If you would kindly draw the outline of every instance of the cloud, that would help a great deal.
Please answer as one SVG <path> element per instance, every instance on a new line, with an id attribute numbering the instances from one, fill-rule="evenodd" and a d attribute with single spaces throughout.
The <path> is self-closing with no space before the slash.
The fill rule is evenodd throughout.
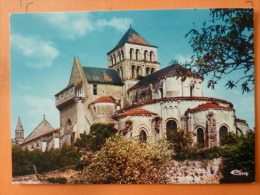
<path id="1" fill-rule="evenodd" d="M 113 27 L 120 31 L 124 31 L 128 29 L 131 23 L 132 25 L 133 21 L 131 18 L 115 18 L 115 17 L 110 20 L 103 19 L 99 19 L 97 22 L 97 27 L 101 27 L 102 28 L 108 26 Z"/>
<path id="2" fill-rule="evenodd" d="M 52 64 L 55 58 L 59 56 L 59 51 L 57 50 L 52 42 L 43 40 L 37 37 L 26 37 L 18 34 L 15 34 L 11 35 L 11 42 L 13 49 L 14 49 L 20 52 L 23 56 L 23 62 L 26 66 L 34 68 L 39 68 L 50 67 Z"/>
<path id="3" fill-rule="evenodd" d="M 132 23 L 132 19 L 130 18 L 117 18 L 115 17 L 110 20 L 104 19 L 99 19 L 95 20 L 91 15 L 89 12 L 75 12 L 71 13 L 42 13 L 37 16 L 41 17 L 44 20 L 51 24 L 54 27 L 60 31 L 63 37 L 69 39 L 73 40 L 79 37 L 81 37 L 92 31 L 98 30 L 102 30 L 105 27 L 109 26 L 114 28 L 119 31 L 124 31 L 128 29 L 130 24 Z"/>
<path id="4" fill-rule="evenodd" d="M 185 64 L 190 62 L 191 61 L 190 56 L 176 55 L 175 54 L 175 58 L 173 59 L 175 59 L 181 64 Z"/>
<path id="5" fill-rule="evenodd" d="M 86 12 L 84 13 L 78 12 L 74 12 L 76 13 L 45 13 L 39 14 L 40 17 L 45 20 L 56 28 L 60 30 L 65 38 L 72 39 L 72 40 L 78 37 L 84 36 L 86 34 L 90 31 L 94 30 L 95 28 L 93 25 L 93 23 L 90 18 L 90 14 Z"/>

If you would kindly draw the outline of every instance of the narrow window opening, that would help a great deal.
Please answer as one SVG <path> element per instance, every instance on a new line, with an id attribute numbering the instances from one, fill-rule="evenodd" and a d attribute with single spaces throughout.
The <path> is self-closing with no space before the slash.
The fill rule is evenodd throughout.
<path id="1" fill-rule="evenodd" d="M 222 143 L 228 132 L 228 130 L 226 126 L 221 126 L 219 132 L 220 145 L 224 145 Z"/>
<path id="2" fill-rule="evenodd" d="M 203 129 L 199 128 L 197 131 L 197 141 L 199 148 L 204 148 L 204 133 Z"/>
<path id="3" fill-rule="evenodd" d="M 142 129 L 139 135 L 139 140 L 142 142 L 146 142 L 147 140 L 147 135 L 145 131 L 143 130 Z"/>
<path id="4" fill-rule="evenodd" d="M 97 85 L 95 84 L 93 84 L 93 95 L 97 95 Z"/>

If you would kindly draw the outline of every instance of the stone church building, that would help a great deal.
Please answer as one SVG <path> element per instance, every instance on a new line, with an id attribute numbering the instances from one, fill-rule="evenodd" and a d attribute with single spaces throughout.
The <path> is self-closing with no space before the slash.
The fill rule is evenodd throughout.
<path id="1" fill-rule="evenodd" d="M 244 134 L 249 128 L 246 121 L 237 118 L 232 103 L 225 100 L 208 97 L 203 97 L 203 77 L 191 72 L 178 64 L 174 64 L 165 68 L 160 69 L 157 52 L 158 47 L 150 44 L 131 27 L 130 27 L 115 47 L 107 53 L 108 68 L 102 68 L 83 66 L 78 58 L 74 58 L 71 74 L 68 85 L 62 90 L 55 95 L 57 108 L 60 112 L 60 128 L 54 132 L 59 132 L 59 145 L 66 143 L 72 144 L 84 132 L 88 133 L 92 124 L 97 123 L 114 123 L 118 131 L 121 136 L 130 137 L 154 143 L 161 139 L 167 139 L 171 132 L 180 129 L 184 130 L 186 133 L 190 132 L 193 137 L 194 143 L 196 143 L 201 147 L 212 147 L 220 144 L 222 137 L 229 132 Z"/>

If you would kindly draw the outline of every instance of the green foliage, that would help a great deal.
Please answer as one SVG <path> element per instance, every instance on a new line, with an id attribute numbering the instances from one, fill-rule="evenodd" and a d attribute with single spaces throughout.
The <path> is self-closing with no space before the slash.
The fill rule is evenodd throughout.
<path id="1" fill-rule="evenodd" d="M 169 141 L 173 144 L 174 148 L 174 153 L 173 158 L 178 161 L 191 160 L 210 160 L 216 158 L 223 158 L 223 165 L 222 169 L 223 179 L 220 181 L 223 183 L 250 183 L 255 181 L 255 133 L 252 131 L 243 136 L 239 136 L 234 134 L 235 133 L 230 132 L 222 139 L 221 143 L 222 147 L 218 147 L 204 148 L 202 149 L 196 146 L 197 145 L 192 146 L 190 135 L 187 135 L 181 130 L 177 131 L 171 131 L 168 136 Z M 240 170 L 243 172 L 247 172 L 249 176 L 237 176 L 230 174 L 234 170 Z"/>
<path id="2" fill-rule="evenodd" d="M 25 151 L 18 145 L 13 145 L 12 148 L 12 158 L 13 174 L 14 176 L 19 175 L 31 174 L 35 173 L 35 171 L 33 165 L 34 165 L 30 160 L 30 151 L 26 150 Z M 40 154 L 40 153 L 36 151 L 33 155 L 34 157 L 36 153 L 39 153 L 39 158 L 36 158 L 35 161 L 39 162 Z"/>
<path id="3" fill-rule="evenodd" d="M 179 129 L 181 130 L 167 130 L 167 140 L 172 144 L 174 148 L 174 152 L 175 154 L 174 156 L 175 160 L 183 160 L 188 158 L 187 154 L 187 150 L 188 152 L 191 145 L 192 141 L 190 134 L 186 134 L 183 130 Z"/>
<path id="4" fill-rule="evenodd" d="M 225 145 L 224 148 L 223 158 L 224 162 L 224 166 L 222 172 L 222 173 L 224 177 L 221 181 L 223 183 L 250 183 L 255 181 L 255 133 L 253 132 L 249 132 L 244 136 L 239 136 L 234 144 L 230 145 Z M 247 172 L 249 176 L 235 176 L 230 173 L 234 170 L 239 170 L 243 172 Z"/>
<path id="5" fill-rule="evenodd" d="M 78 153 L 76 148 L 66 145 L 59 149 L 52 149 L 48 151 L 44 152 L 37 150 L 31 151 L 27 150 L 23 150 L 20 146 L 16 145 L 15 144 L 12 148 L 12 158 L 13 172 L 13 176 L 20 175 L 32 174 L 35 173 L 34 166 L 36 167 L 38 173 L 40 173 L 59 169 L 73 165 L 75 165 L 79 162 L 80 154 Z"/>
<path id="6" fill-rule="evenodd" d="M 208 87 L 213 88 L 218 81 L 230 73 L 238 73 L 242 76 L 237 76 L 233 77 L 227 82 L 225 86 L 231 89 L 236 87 L 240 83 L 242 93 L 252 91 L 254 88 L 254 50 L 253 43 L 254 45 L 253 22 L 253 9 L 211 9 L 210 14 L 212 18 L 209 22 L 204 22 L 203 26 L 200 30 L 194 29 L 190 30 L 186 35 L 190 39 L 189 43 L 193 49 L 193 55 L 191 58 L 191 65 L 186 67 L 193 69 L 191 70 L 203 76 L 209 74 L 213 77 L 208 81 Z"/>
<path id="7" fill-rule="evenodd" d="M 236 134 L 232 132 L 228 132 L 226 136 L 225 134 L 223 137 L 224 138 L 220 140 L 220 144 L 221 146 L 228 145 L 232 145 L 237 144 L 237 143 L 241 137 L 242 136 L 237 136 Z"/>
<path id="8" fill-rule="evenodd" d="M 106 139 L 117 133 L 117 130 L 112 123 L 108 124 L 100 123 L 95 123 L 90 127 L 90 131 L 87 135 L 85 131 L 85 133 L 80 135 L 80 138 L 77 139 L 74 145 L 75 146 L 79 148 L 86 148 L 93 151 L 97 151 L 101 149 L 101 147 L 106 141 Z"/>
<path id="9" fill-rule="evenodd" d="M 161 142 L 156 145 L 153 145 L 149 143 L 144 143 L 137 140 L 126 140 L 125 138 L 114 136 L 107 140 L 107 142 L 103 145 L 101 150 L 96 153 L 93 158 L 90 165 L 84 169 L 83 174 L 84 179 L 86 183 L 90 183 L 111 184 L 144 184 L 167 183 L 169 180 L 167 173 L 168 171 L 168 164 L 171 158 L 171 153 L 168 148 L 170 146 L 165 142 Z"/>
<path id="10" fill-rule="evenodd" d="M 67 183 L 67 179 L 66 178 L 62 178 L 60 177 L 58 178 L 47 178 L 47 181 L 51 182 L 49 183 L 58 184 L 66 184 Z"/>
<path id="11" fill-rule="evenodd" d="M 221 156 L 223 152 L 222 148 L 215 146 L 210 148 L 199 149 L 195 154 L 194 152 L 194 157 L 192 158 L 196 158 L 193 160 L 206 160 L 204 159 L 210 160 L 212 159 L 221 157 Z"/>

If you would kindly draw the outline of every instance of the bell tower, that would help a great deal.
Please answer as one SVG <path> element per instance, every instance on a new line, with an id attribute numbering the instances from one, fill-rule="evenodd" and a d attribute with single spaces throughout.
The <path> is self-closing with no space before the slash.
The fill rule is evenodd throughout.
<path id="1" fill-rule="evenodd" d="M 24 131 L 20 117 L 18 119 L 17 125 L 15 131 L 15 142 L 16 144 L 20 144 L 24 142 Z"/>
<path id="2" fill-rule="evenodd" d="M 111 68 L 117 70 L 124 84 L 123 94 L 127 94 L 127 90 L 136 84 L 139 80 L 148 75 L 160 69 L 160 64 L 158 61 L 157 50 L 157 46 L 154 46 L 149 43 L 130 26 L 128 30 L 120 40 L 116 46 L 111 51 L 107 53 L 108 61 L 108 68 Z"/>

